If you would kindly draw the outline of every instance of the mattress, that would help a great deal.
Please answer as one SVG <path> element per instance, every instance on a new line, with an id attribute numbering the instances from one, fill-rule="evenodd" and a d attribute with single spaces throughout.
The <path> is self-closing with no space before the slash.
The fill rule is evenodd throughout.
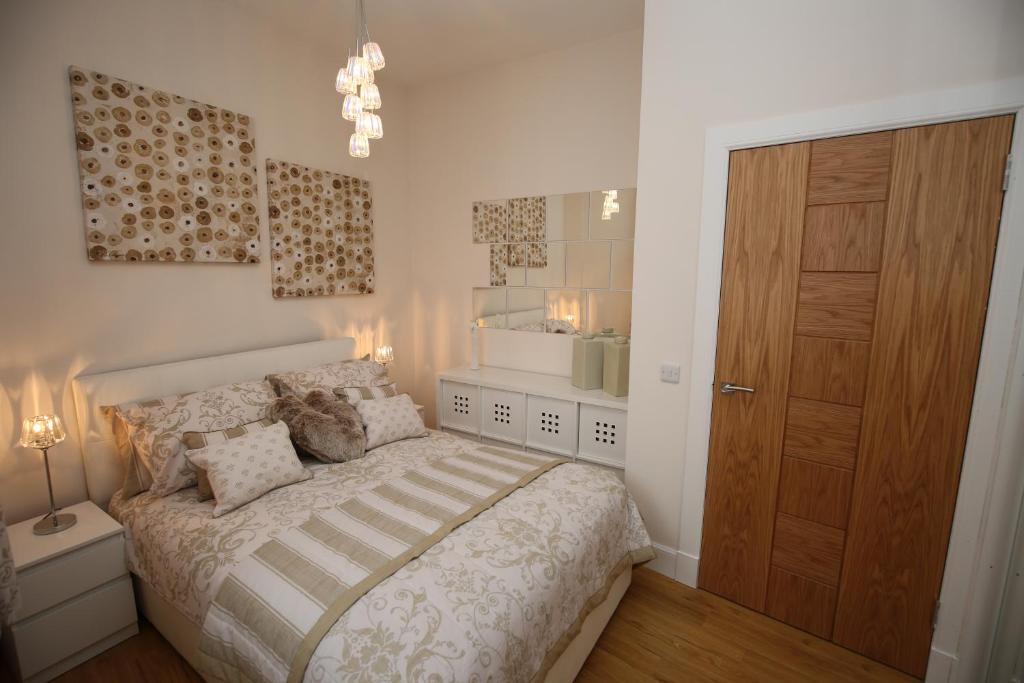
<path id="1" fill-rule="evenodd" d="M 585 464 L 566 464 L 551 470 L 460 527 L 364 595 L 332 627 L 316 649 L 304 676 L 307 681 L 365 680 L 370 671 L 374 680 L 483 680 L 528 681 L 543 674 L 558 646 L 627 565 L 651 557 L 650 541 L 634 502 L 614 474 Z M 222 518 L 212 518 L 213 501 L 199 502 L 194 487 L 160 499 L 145 493 L 126 501 L 115 495 L 110 512 L 126 526 L 130 568 L 198 627 L 223 578 L 244 558 L 270 539 L 307 519 L 312 512 L 329 510 L 340 502 L 429 461 L 462 452 L 465 441 L 439 432 L 377 448 L 360 460 L 343 464 L 310 464 L 313 479 L 273 491 Z"/>

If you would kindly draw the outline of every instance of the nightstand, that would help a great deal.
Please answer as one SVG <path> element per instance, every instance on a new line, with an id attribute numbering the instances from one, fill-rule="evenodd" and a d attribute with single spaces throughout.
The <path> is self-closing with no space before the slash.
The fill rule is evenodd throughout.
<path id="1" fill-rule="evenodd" d="M 77 515 L 77 524 L 63 532 L 45 536 L 33 535 L 32 526 L 39 518 L 9 526 L 8 531 L 21 599 L 10 627 L 5 629 L 0 645 L 12 671 L 24 681 L 38 683 L 55 677 L 138 632 L 137 617 L 131 580 L 126 563 L 123 527 L 91 502 L 85 502 L 63 509 Z"/>

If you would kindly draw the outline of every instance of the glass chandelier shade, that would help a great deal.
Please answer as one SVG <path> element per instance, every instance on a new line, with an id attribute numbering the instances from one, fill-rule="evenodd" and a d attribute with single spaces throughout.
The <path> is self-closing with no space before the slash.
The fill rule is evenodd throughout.
<path id="1" fill-rule="evenodd" d="M 352 157 L 359 158 L 365 158 L 369 156 L 369 144 L 367 136 L 364 134 L 357 132 L 350 135 L 349 152 Z"/>
<path id="2" fill-rule="evenodd" d="M 363 45 L 363 56 L 367 61 L 372 70 L 376 71 L 385 68 L 385 60 L 380 47 L 376 42 L 368 42 Z"/>
<path id="3" fill-rule="evenodd" d="M 359 92 L 364 110 L 374 110 L 381 108 L 381 99 L 378 86 L 372 83 L 362 85 Z"/>
<path id="4" fill-rule="evenodd" d="M 349 75 L 346 68 L 342 67 L 338 72 L 336 77 L 335 88 L 338 93 L 343 94 L 357 94 L 358 87 L 354 80 Z"/>
<path id="5" fill-rule="evenodd" d="M 374 113 L 369 113 L 368 115 L 370 119 L 369 130 L 366 134 L 369 139 L 381 139 L 383 136 L 383 130 L 381 117 Z"/>
<path id="6" fill-rule="evenodd" d="M 357 121 L 359 116 L 363 111 L 362 103 L 360 97 L 354 94 L 347 94 L 344 99 L 342 110 L 342 116 L 345 120 L 352 121 Z"/>
<path id="7" fill-rule="evenodd" d="M 364 110 L 364 111 L 360 113 L 356 121 L 355 131 L 356 133 L 366 135 L 368 138 L 372 128 L 372 113 Z"/>
<path id="8" fill-rule="evenodd" d="M 372 82 L 372 70 L 364 57 L 358 55 L 354 55 L 349 57 L 346 70 L 353 80 L 357 85 Z"/>

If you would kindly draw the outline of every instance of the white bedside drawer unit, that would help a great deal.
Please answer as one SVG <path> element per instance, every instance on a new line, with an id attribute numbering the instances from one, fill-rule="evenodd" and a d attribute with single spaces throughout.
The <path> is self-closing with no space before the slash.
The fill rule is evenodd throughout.
<path id="1" fill-rule="evenodd" d="M 511 444 L 522 445 L 524 429 L 524 394 L 485 387 L 481 388 L 482 419 L 481 436 Z"/>
<path id="2" fill-rule="evenodd" d="M 17 575 L 21 599 L 21 603 L 14 616 L 20 621 L 116 578 L 127 575 L 128 571 L 125 558 L 124 539 L 122 535 L 116 535 L 25 570 Z"/>
<path id="3" fill-rule="evenodd" d="M 480 389 L 476 386 L 454 382 L 444 382 L 442 386 L 441 427 L 454 429 L 477 435 L 480 433 Z"/>
<path id="4" fill-rule="evenodd" d="M 534 449 L 571 457 L 575 454 L 576 438 L 576 404 L 563 400 L 531 395 L 527 397 L 527 446 Z"/>
<path id="5" fill-rule="evenodd" d="M 621 468 L 625 466 L 627 412 L 600 406 L 582 404 L 580 408 L 579 441 L 578 459 Z"/>
<path id="6" fill-rule="evenodd" d="M 123 528 L 90 501 L 65 508 L 64 512 L 72 512 L 79 518 L 75 526 L 54 535 L 36 536 L 31 532 L 34 519 L 11 526 L 8 530 L 22 602 L 0 643 L 12 670 L 24 681 L 39 683 L 50 680 L 130 636 L 138 632 L 135 602 L 126 562 Z"/>

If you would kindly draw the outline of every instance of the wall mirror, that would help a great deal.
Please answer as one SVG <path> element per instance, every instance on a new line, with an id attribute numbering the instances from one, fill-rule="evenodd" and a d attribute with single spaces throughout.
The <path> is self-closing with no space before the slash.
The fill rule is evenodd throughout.
<path id="1" fill-rule="evenodd" d="M 473 316 L 481 327 L 562 334 L 603 334 L 630 335 L 636 189 L 620 189 L 473 202 L 472 211 L 472 239 L 482 249 L 480 258 L 489 260 L 490 280 L 473 289 Z"/>

